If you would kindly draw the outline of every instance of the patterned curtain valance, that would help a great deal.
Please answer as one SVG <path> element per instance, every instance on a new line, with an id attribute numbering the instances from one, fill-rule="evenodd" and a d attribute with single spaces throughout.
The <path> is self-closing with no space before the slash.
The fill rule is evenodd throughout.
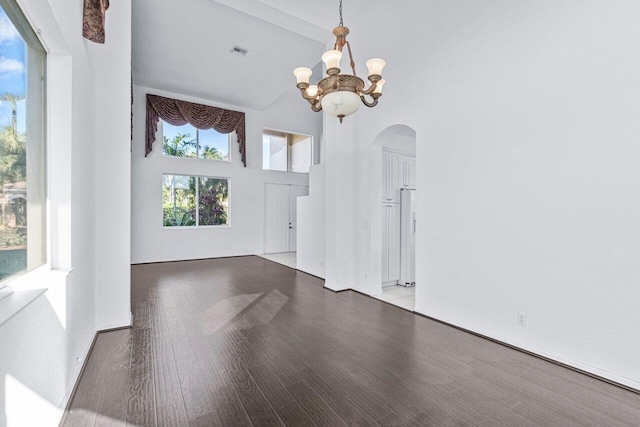
<path id="1" fill-rule="evenodd" d="M 219 132 L 227 134 L 235 131 L 243 164 L 246 168 L 245 125 L 245 113 L 194 103 L 147 94 L 147 103 L 146 156 L 152 151 L 152 146 L 156 138 L 158 123 L 160 118 L 174 126 L 179 126 L 189 123 L 200 130 L 213 129 Z"/>
<path id="2" fill-rule="evenodd" d="M 106 11 L 109 6 L 109 0 L 84 0 L 83 25 L 83 37 L 84 37 L 93 42 L 103 44 L 105 43 L 105 23 Z"/>

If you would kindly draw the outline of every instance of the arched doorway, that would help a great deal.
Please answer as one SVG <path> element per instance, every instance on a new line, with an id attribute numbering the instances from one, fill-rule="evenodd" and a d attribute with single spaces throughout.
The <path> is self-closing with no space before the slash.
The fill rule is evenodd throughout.
<path id="1" fill-rule="evenodd" d="M 416 133 L 414 129 L 404 124 L 397 124 L 388 127 L 375 137 L 371 146 L 371 173 L 373 190 L 370 203 L 371 221 L 371 246 L 372 296 L 403 308 L 413 310 L 415 298 L 415 200 L 417 192 L 415 179 L 416 157 Z"/>

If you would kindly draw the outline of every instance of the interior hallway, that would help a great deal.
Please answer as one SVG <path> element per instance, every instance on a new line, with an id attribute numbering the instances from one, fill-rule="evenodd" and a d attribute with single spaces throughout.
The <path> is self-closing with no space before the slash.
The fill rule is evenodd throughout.
<path id="1" fill-rule="evenodd" d="M 638 395 L 351 291 L 335 293 L 325 289 L 321 280 L 255 256 L 132 266 L 133 328 L 100 334 L 92 352 L 63 425 L 167 425 L 218 426 L 261 425 L 489 425 L 493 426 L 636 425 L 640 415 Z"/>

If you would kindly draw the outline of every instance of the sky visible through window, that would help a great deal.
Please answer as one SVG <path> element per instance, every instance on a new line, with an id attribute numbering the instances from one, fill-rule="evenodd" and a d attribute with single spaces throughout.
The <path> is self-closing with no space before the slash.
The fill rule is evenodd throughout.
<path id="1" fill-rule="evenodd" d="M 26 84 L 27 48 L 26 44 L 11 21 L 9 19 L 4 10 L 0 6 L 0 96 L 7 94 L 11 94 L 15 95 L 20 99 L 17 103 L 17 120 L 18 132 L 23 133 L 26 131 L 26 121 L 25 106 Z M 12 112 L 10 102 L 0 101 L 0 128 L 10 125 Z"/>
<path id="2" fill-rule="evenodd" d="M 229 149 L 229 134 L 221 134 L 213 129 L 199 130 L 200 151 L 203 152 L 208 146 L 220 152 L 223 159 L 228 159 Z M 181 126 L 174 126 L 163 121 L 163 136 L 168 138 L 171 142 L 178 134 L 188 134 L 189 136 L 188 140 L 192 140 L 195 141 L 196 135 L 196 128 L 189 124 Z M 195 148 L 193 152 L 195 156 Z"/>

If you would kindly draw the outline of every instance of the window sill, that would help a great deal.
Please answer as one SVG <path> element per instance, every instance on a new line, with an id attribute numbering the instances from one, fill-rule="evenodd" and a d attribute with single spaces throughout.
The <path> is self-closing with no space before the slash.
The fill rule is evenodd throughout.
<path id="1" fill-rule="evenodd" d="M 51 288 L 62 284 L 66 284 L 66 278 L 73 269 L 59 269 L 53 270 L 47 264 L 12 280 L 4 287 L 0 291 L 0 327 L 4 324 Z"/>
<path id="2" fill-rule="evenodd" d="M 232 227 L 229 225 L 219 225 L 217 226 L 163 226 L 163 230 L 192 230 L 213 229 L 228 229 Z"/>

